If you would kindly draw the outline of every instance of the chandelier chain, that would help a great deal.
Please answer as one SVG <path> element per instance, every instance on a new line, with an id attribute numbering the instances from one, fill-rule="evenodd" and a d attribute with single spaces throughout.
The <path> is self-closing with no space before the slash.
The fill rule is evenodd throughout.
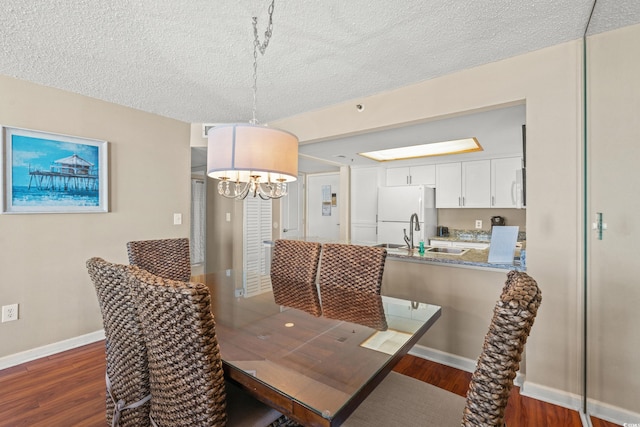
<path id="1" fill-rule="evenodd" d="M 272 35 L 273 25 L 273 13 L 275 0 L 272 0 L 268 10 L 269 18 L 267 29 L 264 34 L 264 39 L 262 43 L 260 43 L 258 34 L 257 23 L 257 17 L 252 17 L 252 21 L 254 33 L 254 46 L 253 55 L 254 59 L 253 66 L 253 107 L 251 124 L 257 124 L 258 122 L 256 118 L 257 102 L 257 66 L 258 50 L 263 56 L 265 52 Z"/>

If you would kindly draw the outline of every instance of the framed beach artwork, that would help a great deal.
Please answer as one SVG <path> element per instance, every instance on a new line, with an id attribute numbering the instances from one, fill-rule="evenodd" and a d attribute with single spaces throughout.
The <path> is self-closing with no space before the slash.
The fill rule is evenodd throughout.
<path id="1" fill-rule="evenodd" d="M 1 171 L 2 213 L 73 213 L 108 212 L 108 143 L 103 141 L 2 126 L 2 154 Z"/>

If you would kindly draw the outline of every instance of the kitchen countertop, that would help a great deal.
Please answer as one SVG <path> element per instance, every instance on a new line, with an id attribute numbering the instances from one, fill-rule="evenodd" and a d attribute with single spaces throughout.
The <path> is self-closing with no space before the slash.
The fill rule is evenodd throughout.
<path id="1" fill-rule="evenodd" d="M 488 262 L 489 249 L 470 249 L 465 253 L 461 255 L 457 255 L 425 252 L 424 254 L 420 254 L 417 248 L 410 252 L 407 248 L 389 248 L 387 251 L 387 258 L 403 261 L 433 264 L 444 264 L 456 267 L 461 267 L 500 270 L 509 270 L 526 271 L 519 264 L 517 260 L 512 264 L 496 264 Z M 516 257 L 519 258 L 519 250 L 516 250 Z"/>
<path id="2" fill-rule="evenodd" d="M 509 270 L 526 271 L 519 264 L 519 249 L 516 249 L 516 259 L 513 264 L 496 264 L 488 262 L 489 249 L 470 249 L 465 253 L 461 255 L 457 255 L 425 252 L 424 254 L 420 254 L 417 247 L 411 252 L 405 247 L 402 248 L 387 248 L 387 259 L 408 262 L 413 262 L 440 265 L 445 265 L 453 267 L 473 268 L 477 269 L 499 271 Z M 299 238 L 296 240 L 312 241 L 322 243 L 330 243 L 359 244 L 340 240 L 336 240 L 313 237 Z M 271 245 L 273 241 L 266 241 L 263 243 Z M 459 241 L 461 240 L 453 238 L 448 240 L 452 240 Z M 430 248 L 427 245 L 425 249 Z"/>

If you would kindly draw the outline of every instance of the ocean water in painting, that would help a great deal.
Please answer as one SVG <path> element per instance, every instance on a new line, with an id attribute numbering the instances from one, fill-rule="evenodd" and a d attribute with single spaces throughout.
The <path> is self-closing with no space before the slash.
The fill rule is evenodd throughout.
<path id="1" fill-rule="evenodd" d="M 98 191 L 87 191 L 83 190 L 63 191 L 42 190 L 35 188 L 30 189 L 25 186 L 14 186 L 12 190 L 12 202 L 14 206 L 31 206 L 35 207 L 42 206 L 99 206 L 99 196 Z"/>

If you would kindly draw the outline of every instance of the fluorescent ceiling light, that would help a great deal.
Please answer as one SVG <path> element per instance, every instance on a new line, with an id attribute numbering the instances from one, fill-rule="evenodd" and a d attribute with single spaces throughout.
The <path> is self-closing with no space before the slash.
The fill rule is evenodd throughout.
<path id="1" fill-rule="evenodd" d="M 483 150 L 476 138 L 470 138 L 440 142 L 430 143 L 412 146 L 401 147 L 361 153 L 357 154 L 380 162 L 434 156 L 465 153 L 479 151 Z"/>

